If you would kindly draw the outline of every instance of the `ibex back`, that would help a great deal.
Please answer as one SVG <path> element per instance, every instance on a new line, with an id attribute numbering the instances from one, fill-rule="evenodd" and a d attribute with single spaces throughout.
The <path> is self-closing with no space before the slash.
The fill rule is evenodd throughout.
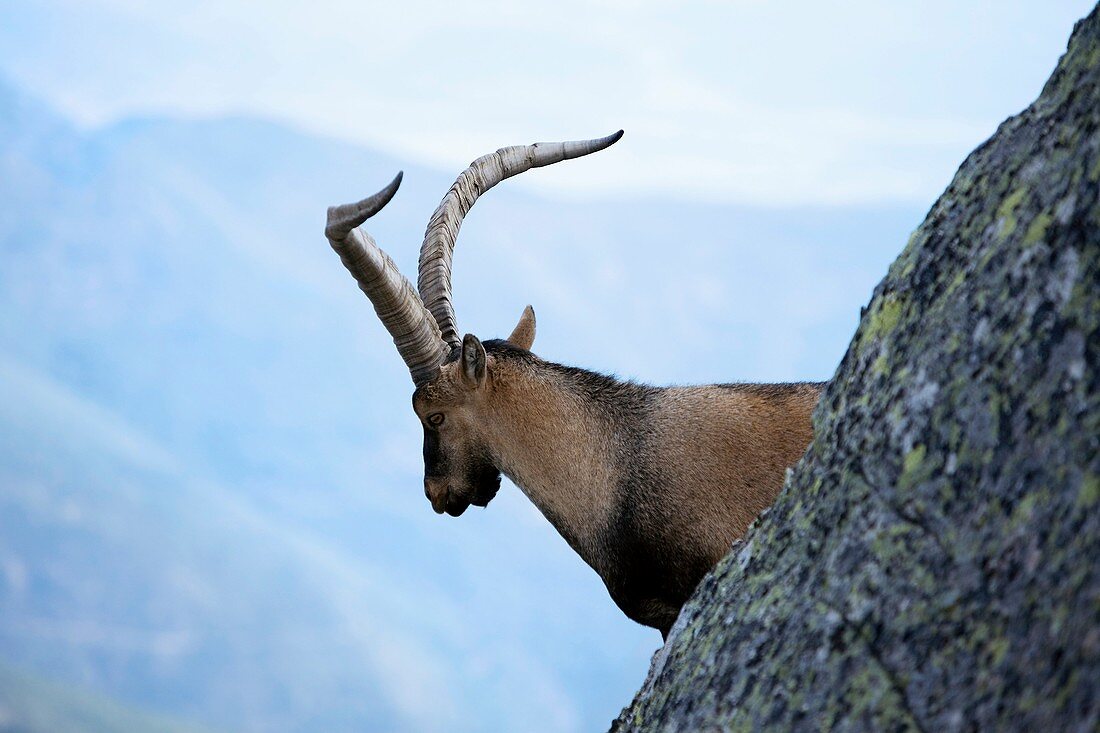
<path id="1" fill-rule="evenodd" d="M 424 428 L 425 493 L 436 512 L 459 516 L 471 505 L 486 506 L 498 490 L 502 473 L 518 485 L 580 556 L 600 575 L 616 603 L 629 618 L 667 633 L 694 588 L 780 490 L 786 468 L 799 458 L 812 438 L 810 417 L 822 384 L 738 384 L 662 388 L 646 386 L 544 361 L 531 352 L 535 334 L 534 312 L 528 305 L 508 339 L 483 341 L 469 334 L 460 340 L 451 300 L 451 257 L 461 222 L 479 195 L 503 179 L 529 169 L 601 150 L 620 139 L 622 132 L 599 140 L 510 147 L 478 159 L 458 178 L 431 219 L 420 254 L 418 291 L 402 276 L 387 255 L 358 226 L 384 206 L 398 189 L 400 174 L 385 190 L 359 203 L 330 208 L 326 236 L 374 306 L 410 370 L 414 382 L 413 407 Z"/>

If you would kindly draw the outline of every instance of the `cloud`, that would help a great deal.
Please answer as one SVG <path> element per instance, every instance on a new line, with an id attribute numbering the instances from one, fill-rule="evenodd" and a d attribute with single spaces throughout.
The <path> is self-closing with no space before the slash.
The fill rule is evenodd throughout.
<path id="1" fill-rule="evenodd" d="M 582 181 L 560 170 L 533 177 L 524 184 L 581 195 L 671 194 L 689 198 L 776 205 L 928 200 L 942 188 L 959 158 L 1032 97 L 1059 54 L 1073 21 L 1091 7 L 1085 0 L 973 7 L 938 1 L 917 11 L 868 1 L 845 5 L 738 3 L 563 2 L 545 13 L 512 3 L 459 4 L 422 0 L 399 3 L 194 2 L 185 5 L 124 0 L 9 2 L 0 68 L 91 125 L 140 112 L 204 115 L 245 112 L 277 117 L 316 131 L 393 151 L 419 162 L 453 169 L 502 144 L 599 135 L 623 126 L 630 132 L 620 150 L 589 169 Z"/>

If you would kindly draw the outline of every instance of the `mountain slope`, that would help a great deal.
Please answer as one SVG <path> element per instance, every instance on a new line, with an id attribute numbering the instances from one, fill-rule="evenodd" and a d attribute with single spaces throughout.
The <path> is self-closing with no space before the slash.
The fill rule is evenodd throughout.
<path id="1" fill-rule="evenodd" d="M 55 733 L 59 731 L 77 731 L 87 733 L 213 733 L 208 730 L 180 723 L 158 716 L 149 715 L 117 704 L 27 675 L 0 664 L 0 733 Z"/>
<path id="2" fill-rule="evenodd" d="M 408 404 L 410 381 L 383 330 L 320 234 L 326 205 L 372 193 L 400 167 L 388 157 L 256 120 L 137 120 L 82 133 L 9 87 L 0 90 L 0 320 L 1 476 L 0 658 L 117 699 L 217 726 L 261 730 L 581 730 L 605 720 L 642 675 L 645 657 L 660 639 L 620 617 L 598 580 L 518 493 L 506 487 L 488 510 L 445 522 L 430 512 L 420 489 L 420 432 Z M 880 244 L 903 238 L 916 212 L 894 209 L 768 211 L 667 202 L 547 202 L 502 185 L 470 214 L 456 261 L 456 298 L 463 327 L 487 337 L 506 333 L 527 301 L 540 311 L 538 351 L 546 357 L 660 382 L 827 377 L 850 334 L 858 304 L 892 254 Z M 452 176 L 411 168 L 400 194 L 369 227 L 406 272 L 414 272 L 418 235 Z M 568 163 L 582 177 L 595 158 Z"/>

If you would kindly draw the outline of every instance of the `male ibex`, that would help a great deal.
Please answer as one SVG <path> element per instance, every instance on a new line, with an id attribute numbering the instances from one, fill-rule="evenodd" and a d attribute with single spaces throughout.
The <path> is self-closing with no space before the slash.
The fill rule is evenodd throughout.
<path id="1" fill-rule="evenodd" d="M 651 387 L 545 361 L 531 353 L 536 317 L 528 305 L 508 339 L 483 341 L 472 335 L 459 336 L 451 296 L 451 261 L 460 225 L 478 196 L 502 180 L 524 171 L 602 150 L 620 139 L 622 132 L 598 140 L 508 147 L 476 160 L 455 182 L 430 220 L 420 252 L 418 293 L 366 232 L 356 228 L 390 201 L 401 181 L 400 173 L 386 189 L 358 203 L 329 208 L 326 236 L 377 311 L 411 373 L 416 388 L 411 401 L 424 430 L 425 492 L 435 511 L 459 517 L 471 504 L 484 507 L 496 495 L 502 472 L 524 491 L 578 554 L 601 576 L 615 602 L 629 618 L 667 633 L 696 585 L 777 495 L 786 469 L 802 455 L 811 438 L 810 412 L 818 399 L 822 384 L 736 384 L 684 387 Z"/>

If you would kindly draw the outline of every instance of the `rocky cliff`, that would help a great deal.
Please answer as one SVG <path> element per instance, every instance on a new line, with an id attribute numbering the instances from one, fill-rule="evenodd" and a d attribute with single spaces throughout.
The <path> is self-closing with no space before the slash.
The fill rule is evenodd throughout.
<path id="1" fill-rule="evenodd" d="M 780 729 L 887 730 L 1096 730 L 1100 723 L 1100 125 L 1100 7 L 1076 25 L 1066 53 L 1037 100 L 970 155 L 874 293 L 851 345 L 815 413 L 815 439 L 772 509 L 698 588 L 636 698 L 613 725 L 615 732 Z"/>

